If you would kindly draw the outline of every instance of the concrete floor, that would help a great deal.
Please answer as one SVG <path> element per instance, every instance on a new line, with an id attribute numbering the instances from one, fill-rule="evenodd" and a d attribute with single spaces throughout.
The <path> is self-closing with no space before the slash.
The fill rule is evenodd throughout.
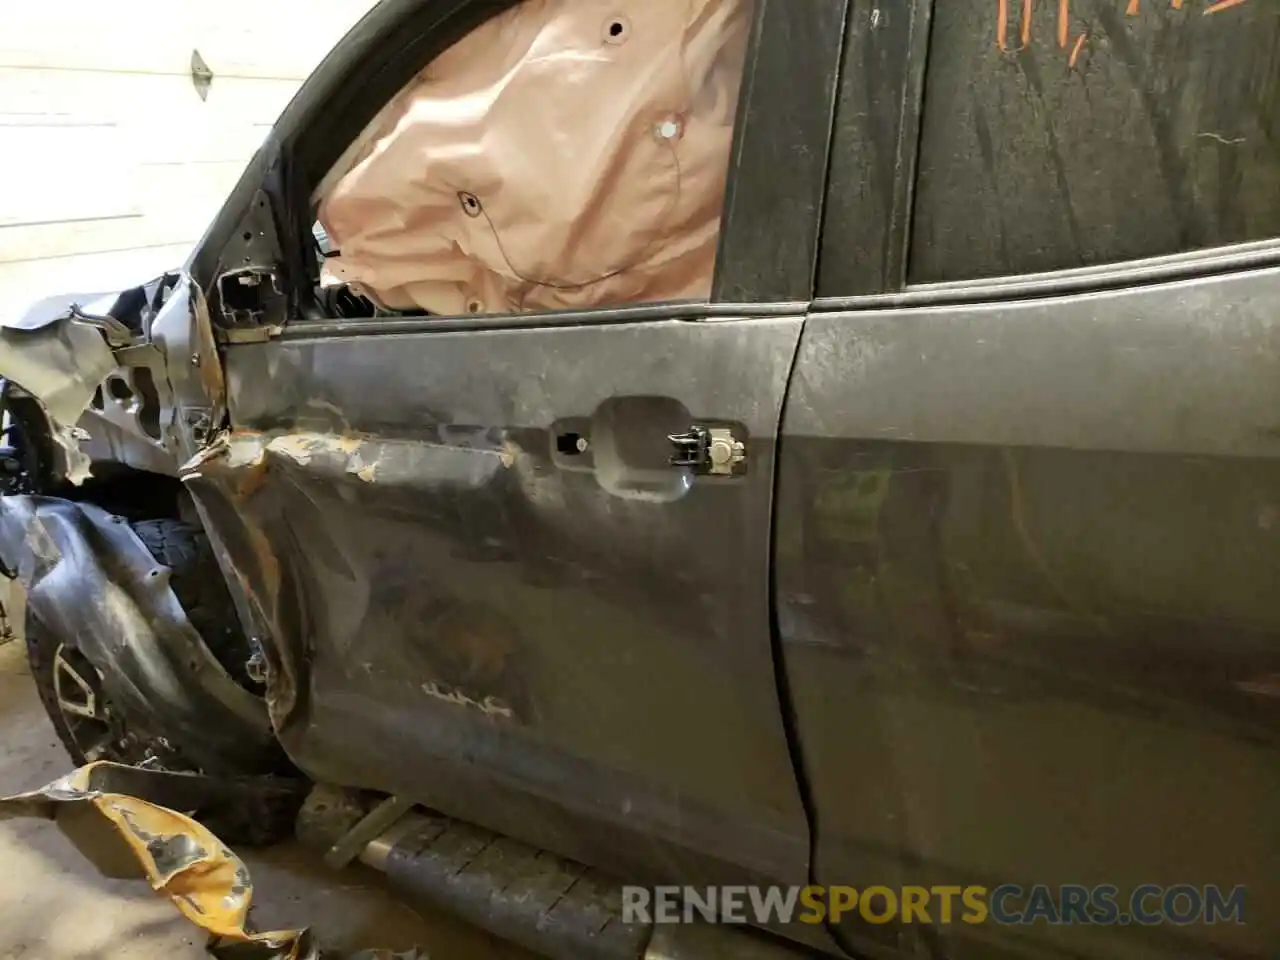
<path id="1" fill-rule="evenodd" d="M 0 821 L 0 958 L 38 960 L 196 960 L 205 956 L 203 936 L 143 883 L 103 880 L 51 823 L 40 821 Z M 444 915 L 411 908 L 390 896 L 376 873 L 359 866 L 339 874 L 327 872 L 314 856 L 290 845 L 243 854 L 255 881 L 254 925 L 260 930 L 313 925 L 325 946 L 342 949 L 421 947 L 434 960 L 534 960 L 530 956 Z M 0 796 L 37 788 L 72 769 L 37 698 L 20 644 L 12 643 L 0 648 Z"/>

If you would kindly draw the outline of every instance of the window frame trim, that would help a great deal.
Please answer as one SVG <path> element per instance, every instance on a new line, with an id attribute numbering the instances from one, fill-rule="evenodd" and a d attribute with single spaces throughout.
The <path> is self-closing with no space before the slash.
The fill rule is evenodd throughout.
<path id="1" fill-rule="evenodd" d="M 892 60 L 883 75 L 896 93 L 895 101 L 884 106 L 891 121 L 896 120 L 896 135 L 889 141 L 866 135 L 866 125 L 848 120 L 861 79 L 854 58 L 868 54 L 876 41 L 877 19 L 884 14 L 881 0 L 850 0 L 834 110 L 827 183 L 816 266 L 815 298 L 892 296 L 906 289 L 924 113 L 925 78 L 930 52 L 934 12 L 937 0 L 907 0 L 906 36 L 901 54 Z M 832 201 L 849 188 L 835 182 L 843 172 L 841 158 L 860 150 L 876 152 L 875 165 L 893 169 L 889 203 L 878 215 L 868 216 L 866 211 Z M 876 249 L 883 262 L 875 291 L 825 295 L 824 289 L 844 279 L 836 270 L 851 241 L 861 248 Z"/>
<path id="2" fill-rule="evenodd" d="M 935 306 L 961 306 L 1090 294 L 1234 274 L 1280 265 L 1280 237 L 1170 254 L 1149 258 L 1038 273 L 925 284 L 907 285 L 898 293 L 816 298 L 812 304 L 811 311 L 825 313 Z"/>

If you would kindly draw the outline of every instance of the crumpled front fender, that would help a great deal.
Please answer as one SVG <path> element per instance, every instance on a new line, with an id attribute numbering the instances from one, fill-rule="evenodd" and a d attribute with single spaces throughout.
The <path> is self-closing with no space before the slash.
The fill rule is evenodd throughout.
<path id="1" fill-rule="evenodd" d="M 92 457 L 151 472 L 176 475 L 179 464 L 197 453 L 224 411 L 225 389 L 217 347 L 203 296 L 187 274 L 180 272 L 80 305 L 74 295 L 47 298 L 19 316 L 0 315 L 0 377 L 34 399 L 44 414 L 51 439 L 62 449 L 65 461 L 55 473 L 77 485 L 89 476 Z M 126 398 L 101 396 L 106 378 L 125 390 Z"/>
<path id="2" fill-rule="evenodd" d="M 89 476 L 89 459 L 79 450 L 73 427 L 88 406 L 97 386 L 117 368 L 116 356 L 99 329 L 89 324 L 63 317 L 30 328 L 0 320 L 0 377 L 18 385 L 38 401 L 50 421 L 51 437 L 64 451 L 66 458 L 65 475 L 75 484 Z"/>
<path id="3" fill-rule="evenodd" d="M 161 735 L 208 771 L 252 772 L 277 766 L 282 756 L 262 700 L 240 687 L 212 655 L 187 617 L 169 584 L 168 569 L 160 566 L 126 522 L 91 504 L 34 496 L 0 497 L 0 560 L 25 592 L 28 615 L 66 644 L 78 648 L 103 675 L 104 692 L 114 704 L 143 728 Z"/>

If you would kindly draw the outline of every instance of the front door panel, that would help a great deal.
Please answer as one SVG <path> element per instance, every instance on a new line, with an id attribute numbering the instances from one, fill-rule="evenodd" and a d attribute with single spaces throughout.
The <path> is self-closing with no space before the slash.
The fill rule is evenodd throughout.
<path id="1" fill-rule="evenodd" d="M 277 342 L 230 346 L 226 360 L 233 431 L 226 450 L 192 481 L 215 527 L 235 556 L 263 618 L 288 651 L 274 707 L 281 738 L 296 763 L 318 780 L 388 791 L 638 880 L 658 877 L 689 883 L 757 877 L 803 884 L 807 874 L 807 830 L 779 714 L 769 634 L 768 547 L 775 431 L 803 318 L 567 324 L 563 317 L 494 321 L 497 328 L 460 330 L 430 321 L 394 322 L 380 335 L 357 321 L 320 336 L 301 323 Z M 706 421 L 727 424 L 748 446 L 743 476 L 703 478 L 669 465 L 669 434 Z"/>
<path id="2" fill-rule="evenodd" d="M 821 883 L 860 885 L 1116 885 L 1122 893 L 1141 884 L 1247 887 L 1247 923 L 1128 925 L 985 924 L 944 923 L 935 898 L 929 924 L 867 923 L 851 912 L 841 924 L 847 941 L 868 948 L 920 942 L 926 956 L 987 958 L 1010 955 L 1093 957 L 1260 956 L 1277 942 L 1275 865 L 1280 858 L 1280 474 L 1280 271 L 1275 269 L 1089 295 L 986 305 L 816 314 L 806 324 L 784 426 L 779 482 L 777 580 L 784 657 L 815 814 L 815 872 Z"/>

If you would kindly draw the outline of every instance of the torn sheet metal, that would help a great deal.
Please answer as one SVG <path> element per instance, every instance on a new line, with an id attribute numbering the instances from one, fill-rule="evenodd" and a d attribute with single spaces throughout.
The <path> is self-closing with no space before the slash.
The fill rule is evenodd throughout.
<path id="1" fill-rule="evenodd" d="M 320 949 L 310 929 L 254 932 L 247 927 L 254 887 L 245 864 L 207 828 L 186 814 L 151 801 L 162 799 L 199 808 L 203 790 L 216 783 L 195 775 L 148 771 L 100 761 L 83 767 L 41 789 L 0 800 L 0 820 L 27 817 L 53 820 L 74 845 L 107 877 L 146 879 L 156 892 L 169 898 L 181 914 L 209 935 L 209 953 L 224 960 L 416 960 L 417 951 L 396 955 L 383 951 L 364 951 L 343 957 Z"/>
<path id="2" fill-rule="evenodd" d="M 90 437 L 78 423 L 106 378 L 119 370 L 125 356 L 129 365 L 144 367 L 157 362 L 161 356 L 142 341 L 152 299 L 158 296 L 168 277 L 163 277 L 116 293 L 89 295 L 65 294 L 44 298 L 17 315 L 0 314 L 0 376 L 34 397 L 50 421 L 50 435 L 64 452 L 65 464 L 61 472 L 75 485 L 89 478 L 90 457 L 79 445 Z M 140 414 L 135 410 L 121 414 L 124 423 L 107 422 L 104 414 L 95 417 L 96 425 L 112 433 L 134 426 L 142 446 L 134 451 L 123 436 L 109 438 L 108 449 L 120 445 L 119 457 L 123 463 L 137 457 L 143 469 L 152 469 L 165 458 L 157 437 L 147 437 L 145 429 L 135 428 Z M 147 370 L 151 392 L 162 387 L 155 370 Z M 146 394 L 136 383 L 127 383 L 132 393 Z"/>
<path id="3" fill-rule="evenodd" d="M 339 254 L 324 264 L 330 279 L 352 284 L 388 306 L 448 315 L 576 308 L 707 297 L 711 287 L 739 88 L 746 54 L 751 0 L 539 0 L 517 4 L 473 31 L 432 62 L 379 115 L 334 167 L 317 192 L 320 223 Z"/>
<path id="4" fill-rule="evenodd" d="M 74 424 L 91 400 L 95 389 L 118 365 L 113 353 L 98 327 L 65 318 L 35 330 L 0 329 L 0 375 L 39 399 L 51 417 L 63 424 Z"/>
<path id="5" fill-rule="evenodd" d="M 0 330 L 0 376 L 19 386 L 38 400 L 50 418 L 53 438 L 65 452 L 67 480 L 78 484 L 89 477 L 89 458 L 79 450 L 75 424 L 92 399 L 96 388 L 118 366 L 113 352 L 99 328 L 64 317 L 36 329 L 20 329 L 8 326 Z"/>
<path id="6" fill-rule="evenodd" d="M 77 484 L 89 477 L 90 460 L 110 461 L 166 475 L 176 471 L 173 452 L 191 453 L 172 432 L 179 423 L 174 402 L 216 416 L 224 396 L 219 363 L 202 298 L 184 274 L 172 273 L 120 292 L 90 296 L 67 294 L 45 298 L 18 315 L 0 314 L 0 376 L 35 399 L 49 423 L 49 432 L 65 456 L 54 472 Z"/>
<path id="7" fill-rule="evenodd" d="M 319 431 L 260 432 L 243 430 L 223 435 L 184 466 L 181 475 L 207 516 L 206 527 L 218 530 L 258 634 L 276 641 L 263 646 L 268 675 L 266 699 L 273 726 L 287 753 L 311 725 L 304 722 L 312 702 L 306 692 L 317 654 L 296 628 L 303 595 L 324 597 L 325 633 L 334 636 L 340 662 L 371 663 L 374 655 L 360 652 L 371 611 L 383 611 L 392 618 L 383 629 L 401 634 L 405 628 L 424 633 L 431 641 L 408 643 L 394 671 L 398 678 L 412 678 L 413 699 L 460 709 L 481 722 L 531 723 L 537 716 L 519 663 L 519 626 L 474 601 L 439 595 L 427 586 L 414 591 L 411 601 L 382 572 L 394 548 L 379 535 L 352 540 L 344 526 L 356 506 L 374 496 L 451 516 L 453 494 L 513 483 L 519 470 L 515 445 L 500 436 L 471 439 L 471 447 Z M 344 780 L 337 772 L 315 767 L 307 771 L 320 780 Z M 308 562 L 298 563 L 292 545 L 304 540 Z M 430 476 L 431 497 L 422 497 L 421 477 Z M 372 676 L 367 666 L 351 666 L 365 676 Z"/>

